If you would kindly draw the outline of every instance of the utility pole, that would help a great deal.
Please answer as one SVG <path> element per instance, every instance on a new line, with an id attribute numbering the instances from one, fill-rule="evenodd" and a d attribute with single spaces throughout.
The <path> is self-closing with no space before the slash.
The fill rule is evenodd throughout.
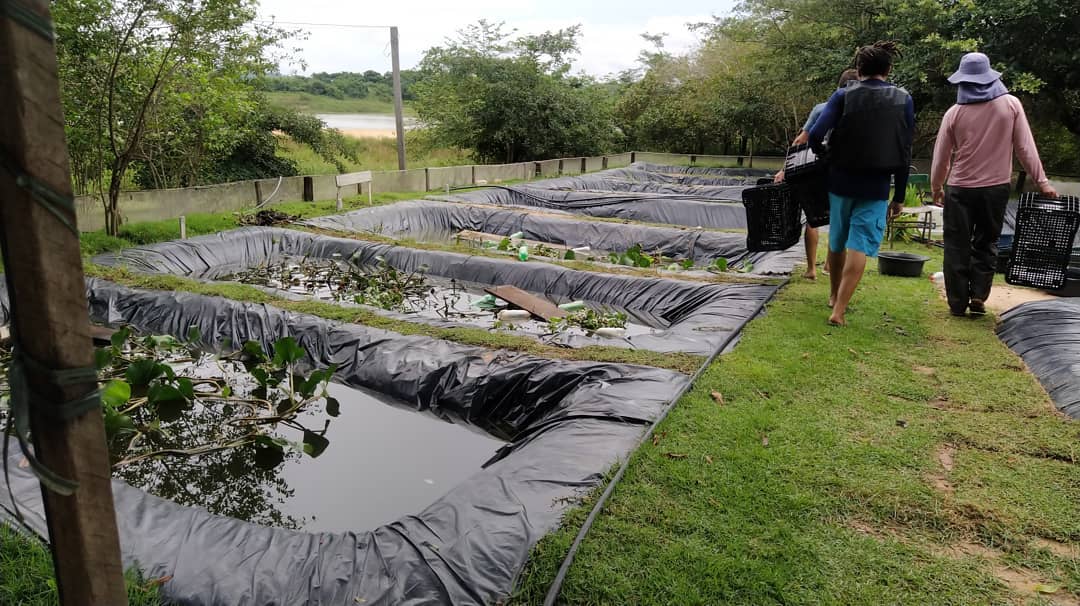
<path id="1" fill-rule="evenodd" d="M 26 381 L 22 400 L 26 403 L 37 460 L 61 478 L 79 483 L 62 490 L 67 496 L 42 486 L 59 597 L 63 605 L 127 605 L 110 479 L 110 468 L 100 403 L 84 397 L 97 386 L 87 304 L 59 90 L 49 0 L 0 0 L 0 238 L 13 317 L 12 327 Z M 76 410 L 62 404 L 82 400 L 89 402 Z"/>
<path id="2" fill-rule="evenodd" d="M 391 26 L 390 32 L 392 63 L 392 79 L 394 99 L 398 162 L 399 170 L 406 170 L 404 133 L 403 106 L 400 72 L 399 51 L 398 30 L 397 26 Z"/>

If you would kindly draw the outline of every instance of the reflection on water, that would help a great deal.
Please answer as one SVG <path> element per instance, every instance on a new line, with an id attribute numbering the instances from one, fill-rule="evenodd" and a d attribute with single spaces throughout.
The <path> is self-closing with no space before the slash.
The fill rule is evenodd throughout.
<path id="1" fill-rule="evenodd" d="M 395 117 L 391 114 L 317 114 L 316 117 L 323 121 L 330 128 L 345 130 L 369 130 L 392 131 L 396 130 Z M 415 127 L 417 122 L 414 118 L 404 117 L 404 123 L 406 130 Z"/>
<path id="2" fill-rule="evenodd" d="M 297 418 L 309 428 L 325 428 L 329 446 L 318 458 L 292 453 L 268 469 L 255 448 L 243 447 L 191 458 L 167 458 L 148 460 L 116 470 L 114 475 L 153 494 L 184 505 L 203 507 L 213 513 L 266 525 L 315 531 L 365 530 L 420 511 L 457 484 L 478 471 L 503 443 L 486 435 L 424 415 L 391 406 L 377 396 L 336 384 L 329 384 L 329 393 L 340 401 L 340 416 L 331 417 L 320 407 L 307 410 Z M 214 416 L 185 415 L 185 431 L 210 435 L 217 430 Z M 301 441 L 302 434 L 282 425 L 274 433 L 293 441 Z"/>

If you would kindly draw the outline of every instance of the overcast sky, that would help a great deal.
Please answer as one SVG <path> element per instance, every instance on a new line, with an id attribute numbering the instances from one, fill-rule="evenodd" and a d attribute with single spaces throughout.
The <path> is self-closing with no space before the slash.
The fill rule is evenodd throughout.
<path id="1" fill-rule="evenodd" d="M 261 0 L 260 16 L 281 22 L 380 25 L 399 26 L 402 69 L 414 68 L 427 48 L 437 45 L 464 26 L 482 19 L 501 21 L 523 33 L 538 33 L 577 24 L 582 24 L 581 51 L 574 70 L 602 76 L 634 66 L 638 53 L 648 44 L 639 37 L 641 33 L 668 33 L 666 48 L 675 52 L 686 50 L 695 44 L 696 38 L 686 27 L 686 23 L 710 20 L 713 14 L 728 14 L 736 0 L 684 0 L 677 2 L 626 0 L 621 2 L 580 0 L 479 0 L 456 2 L 441 0 L 395 0 L 380 2 L 329 0 Z M 308 39 L 300 43 L 305 69 L 300 70 L 294 66 L 282 66 L 284 72 L 361 71 L 372 69 L 382 72 L 390 71 L 389 34 L 388 30 L 295 26 L 310 32 Z"/>

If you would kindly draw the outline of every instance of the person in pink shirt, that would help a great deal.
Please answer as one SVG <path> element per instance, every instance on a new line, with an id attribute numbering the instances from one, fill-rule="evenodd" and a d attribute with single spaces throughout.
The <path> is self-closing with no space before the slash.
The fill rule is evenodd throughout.
<path id="1" fill-rule="evenodd" d="M 948 80 L 958 86 L 957 102 L 944 114 L 935 145 L 931 173 L 931 185 L 935 204 L 944 205 L 944 271 L 947 300 L 952 316 L 963 316 L 969 311 L 974 316 L 985 314 L 985 302 L 990 295 L 997 256 L 997 242 L 1000 237 L 1009 196 L 1014 153 L 1045 196 L 1058 197 L 1045 174 L 1021 101 L 1010 94 L 1000 79 L 1001 73 L 991 69 L 989 59 L 983 53 L 967 53 L 961 60 L 959 68 Z"/>

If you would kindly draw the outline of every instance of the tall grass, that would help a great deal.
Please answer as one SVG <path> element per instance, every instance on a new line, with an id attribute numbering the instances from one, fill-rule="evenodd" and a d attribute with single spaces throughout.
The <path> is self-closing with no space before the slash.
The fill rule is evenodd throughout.
<path id="1" fill-rule="evenodd" d="M 316 95 L 304 92 L 281 92 L 266 92 L 267 97 L 271 104 L 304 113 L 359 113 L 390 114 L 394 113 L 394 106 L 392 102 L 373 98 L 359 98 L 337 99 L 332 97 Z M 404 109 L 405 115 L 413 115 L 412 111 L 407 105 Z"/>
<path id="2" fill-rule="evenodd" d="M 346 169 L 350 171 L 367 170 L 398 170 L 396 143 L 395 138 L 364 138 L 346 137 L 346 145 L 358 161 L 346 161 Z M 406 138 L 406 158 L 408 167 L 415 168 L 463 165 L 472 163 L 470 154 L 464 150 L 449 148 L 436 148 L 426 144 L 418 137 L 410 133 Z M 329 174 L 338 174 L 335 166 L 322 158 L 310 147 L 285 136 L 279 136 L 279 154 L 297 163 L 300 173 L 308 175 Z"/>

